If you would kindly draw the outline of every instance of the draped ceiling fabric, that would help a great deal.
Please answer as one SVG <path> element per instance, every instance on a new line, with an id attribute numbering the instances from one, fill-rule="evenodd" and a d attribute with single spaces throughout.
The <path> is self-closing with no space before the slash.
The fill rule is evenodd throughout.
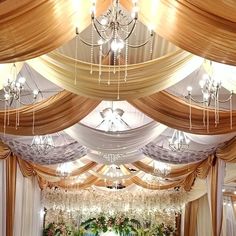
<path id="1" fill-rule="evenodd" d="M 188 102 L 164 91 L 162 92 L 156 93 L 150 96 L 137 99 L 133 100 L 129 100 L 129 103 L 150 117 L 158 122 L 162 123 L 172 128 L 184 131 L 189 133 L 200 134 L 206 134 L 211 135 L 231 133 L 236 131 L 236 111 L 233 111 L 233 125 L 231 130 L 230 123 L 230 112 L 221 110 L 219 113 L 220 121 L 216 128 L 215 123 L 215 110 L 211 109 L 209 111 L 209 132 L 203 124 L 203 108 L 199 106 L 192 105 L 192 127 L 190 131 L 189 110 L 189 106 Z"/>
<path id="2" fill-rule="evenodd" d="M 0 62 L 8 62 L 21 61 L 36 57 L 49 52 L 57 48 L 72 39 L 75 35 L 75 27 L 77 26 L 81 32 L 90 24 L 90 15 L 88 14 L 91 6 L 90 1 L 86 1 L 78 0 L 80 1 L 66 0 L 51 1 L 39 0 L 36 1 L 24 0 L 19 1 L 9 0 L 7 1 L 1 1 L 0 14 L 0 23 L 1 27 L 0 32 L 0 46 L 1 50 L 0 55 Z M 105 0 L 97 7 L 97 14 L 99 15 L 106 10 L 111 1 Z"/>
<path id="3" fill-rule="evenodd" d="M 75 142 L 60 146 L 56 146 L 51 149 L 48 153 L 39 153 L 30 146 L 32 145 L 24 143 L 11 138 L 7 138 L 6 136 L 1 138 L 2 141 L 9 146 L 13 153 L 25 160 L 29 161 L 43 165 L 46 165 L 62 163 L 76 160 L 86 155 L 87 151 L 87 149 L 79 144 L 80 143 Z"/>
<path id="4" fill-rule="evenodd" d="M 124 154 L 129 153 L 135 151 L 144 146 L 154 139 L 159 135 L 167 128 L 165 125 L 159 124 L 155 122 L 152 122 L 148 124 L 138 128 L 125 131 L 115 132 L 109 132 L 101 131 L 91 128 L 85 126 L 81 124 L 77 124 L 65 130 L 66 133 L 70 135 L 74 139 L 78 141 L 78 142 L 86 147 L 99 152 L 103 153 L 120 154 Z"/>
<path id="5" fill-rule="evenodd" d="M 230 0 L 222 1 L 220 0 L 216 1 L 208 0 L 204 1 L 198 0 L 197 1 L 193 0 L 162 0 L 158 1 L 148 0 L 140 0 L 138 4 L 140 9 L 139 17 L 142 22 L 147 24 L 151 23 L 154 30 L 174 44 L 194 54 L 211 60 L 229 64 L 236 65 L 236 22 L 235 13 L 236 11 L 235 2 Z M 121 4 L 127 9 L 131 9 L 132 1 L 121 0 Z"/>
<path id="6" fill-rule="evenodd" d="M 93 65 L 93 74 L 90 74 L 90 63 L 81 62 L 63 55 L 57 52 L 53 52 L 47 55 L 27 61 L 28 64 L 40 74 L 57 85 L 74 93 L 88 97 L 106 100 L 124 100 L 137 98 L 149 95 L 167 88 L 176 83 L 184 78 L 200 66 L 204 59 L 195 56 L 185 51 L 179 49 L 160 58 L 138 64 L 128 65 L 128 77 L 126 83 L 124 80 L 125 65 L 120 67 L 120 79 L 117 66 L 117 73 L 113 75 L 113 70 L 109 72 L 109 66 L 103 66 L 100 85 L 98 79 L 99 65 Z M 76 74 L 77 76 L 75 84 L 75 66 L 77 69 Z M 110 76 L 110 85 L 107 84 L 108 82 Z"/>
<path id="7" fill-rule="evenodd" d="M 99 104 L 100 101 L 90 99 L 75 95 L 65 91 L 63 91 L 47 99 L 33 105 L 27 106 L 22 107 L 17 110 L 9 110 L 9 125 L 6 125 L 5 133 L 17 135 L 21 135 L 30 136 L 38 134 L 43 134 L 54 133 L 62 130 L 78 122 L 82 119 Z M 4 133 L 4 123 L 5 111 L 0 111 L 0 123 L 2 124 L 0 127 L 0 132 Z M 20 125 L 16 128 L 16 115 L 19 111 Z M 35 115 L 34 132 L 33 134 L 33 111 Z"/>

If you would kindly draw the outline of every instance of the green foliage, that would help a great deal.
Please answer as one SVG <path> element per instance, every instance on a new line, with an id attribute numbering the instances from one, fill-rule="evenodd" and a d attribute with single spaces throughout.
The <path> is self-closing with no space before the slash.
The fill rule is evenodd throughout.
<path id="1" fill-rule="evenodd" d="M 174 229 L 168 225 L 160 224 L 150 228 L 142 228 L 141 224 L 138 220 L 129 218 L 122 216 L 110 217 L 100 216 L 96 218 L 91 218 L 81 223 L 79 229 L 73 229 L 62 222 L 58 223 L 51 223 L 44 229 L 43 236 L 84 236 L 88 233 L 92 233 L 96 236 L 99 236 L 102 232 L 104 233 L 108 231 L 113 231 L 122 236 L 132 235 L 141 236 L 170 236 L 174 231 Z"/>

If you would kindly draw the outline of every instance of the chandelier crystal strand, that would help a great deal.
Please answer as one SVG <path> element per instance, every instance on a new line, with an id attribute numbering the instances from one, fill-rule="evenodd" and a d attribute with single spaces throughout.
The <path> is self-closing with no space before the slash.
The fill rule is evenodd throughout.
<path id="1" fill-rule="evenodd" d="M 78 50 L 78 36 L 76 33 L 75 42 L 76 46 L 75 47 L 75 69 L 74 74 L 75 76 L 74 81 L 74 85 L 78 84 L 77 83 L 77 67 L 78 53 L 77 48 Z"/>
<path id="2" fill-rule="evenodd" d="M 99 79 L 98 80 L 100 85 L 101 80 L 102 70 L 102 44 L 100 44 L 99 51 Z"/>
<path id="3" fill-rule="evenodd" d="M 127 72 L 128 60 L 128 36 L 127 39 L 125 41 L 125 75 L 124 80 L 126 83 L 127 79 L 128 71 Z M 126 29 L 128 33 L 128 25 L 126 28 Z"/>
<path id="4" fill-rule="evenodd" d="M 90 51 L 90 63 L 91 61 L 90 66 L 90 74 L 93 74 L 93 63 L 94 49 L 94 45 L 93 47 L 94 41 L 94 32 L 93 25 L 92 23 L 91 32 L 91 41 L 92 43 Z"/>
<path id="5" fill-rule="evenodd" d="M 190 96 L 191 96 L 192 87 L 188 86 L 187 88 L 188 94 L 189 109 L 189 130 L 192 130 L 192 101 Z"/>
<path id="6" fill-rule="evenodd" d="M 119 63 L 118 72 L 118 87 L 117 96 L 117 100 L 121 99 L 120 98 L 120 78 L 121 70 L 120 72 L 121 68 L 120 66 L 121 62 L 121 57 L 120 50 L 119 48 L 118 57 L 118 65 Z"/>
<path id="7" fill-rule="evenodd" d="M 233 108 L 232 99 L 230 99 L 230 127 L 232 130 L 233 126 L 233 113 L 232 115 L 233 111 Z M 231 94 L 233 94 L 233 91 L 231 91 Z"/>

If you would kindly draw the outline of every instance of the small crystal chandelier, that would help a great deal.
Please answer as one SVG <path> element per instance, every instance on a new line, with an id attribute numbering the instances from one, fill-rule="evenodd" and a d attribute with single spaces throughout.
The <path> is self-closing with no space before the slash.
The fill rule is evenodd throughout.
<path id="1" fill-rule="evenodd" d="M 112 183 L 112 184 L 108 186 L 109 188 L 118 189 L 125 187 L 123 185 L 124 180 L 122 178 L 124 175 L 119 166 L 112 164 L 114 165 L 109 165 L 109 167 L 106 173 L 105 172 L 105 176 L 107 176 L 107 180 L 106 178 L 105 181 L 106 183 L 108 178 L 108 183 L 109 183 L 111 179 Z"/>
<path id="2" fill-rule="evenodd" d="M 128 128 L 129 129 L 130 127 L 125 121 L 122 117 L 124 113 L 124 111 L 123 110 L 119 108 L 113 109 L 113 103 L 112 101 L 112 106 L 104 109 L 100 112 L 100 114 L 103 120 L 102 121 L 96 128 L 98 128 L 104 130 L 108 132 L 109 131 L 113 132 L 122 131 Z"/>
<path id="3" fill-rule="evenodd" d="M 169 141 L 169 146 L 172 151 L 182 152 L 183 151 L 189 148 L 189 145 L 190 141 L 186 136 L 184 132 L 178 130 L 174 130 L 172 137 Z"/>
<path id="4" fill-rule="evenodd" d="M 73 168 L 73 164 L 72 162 L 69 162 L 65 163 L 59 164 L 56 170 L 57 175 L 58 175 L 62 177 L 68 177 L 72 172 Z"/>
<path id="5" fill-rule="evenodd" d="M 157 161 L 153 161 L 153 175 L 159 177 L 163 178 L 167 176 L 171 171 L 171 167 L 167 164 L 162 162 Z"/>
<path id="6" fill-rule="evenodd" d="M 233 92 L 232 90 L 227 99 L 222 100 L 221 101 L 219 97 L 221 88 L 221 82 L 218 77 L 219 76 L 214 76 L 214 72 L 212 68 L 212 62 L 210 62 L 210 65 L 211 73 L 207 73 L 203 75 L 202 79 L 199 81 L 199 85 L 201 89 L 202 96 L 202 100 L 195 99 L 192 95 L 192 87 L 190 86 L 187 87 L 188 95 L 185 97 L 188 99 L 190 108 L 190 131 L 192 127 L 192 119 L 191 121 L 192 116 L 191 112 L 192 102 L 200 104 L 203 108 L 203 125 L 206 126 L 207 131 L 209 132 L 209 109 L 213 107 L 215 114 L 215 127 L 216 125 L 216 128 L 220 121 L 219 112 L 220 108 L 220 104 L 226 103 L 229 102 L 230 118 L 230 126 L 232 130 L 232 100 Z"/>
<path id="7" fill-rule="evenodd" d="M 119 73 L 121 64 L 125 66 L 124 81 L 127 81 L 128 48 L 140 48 L 146 45 L 150 42 L 150 55 L 152 55 L 152 48 L 154 32 L 150 30 L 149 36 L 144 42 L 138 43 L 134 45 L 129 43 L 129 39 L 135 31 L 137 25 L 138 17 L 138 11 L 137 0 L 133 0 L 133 5 L 131 14 L 129 14 L 121 8 L 119 0 L 112 0 L 112 4 L 108 11 L 101 16 L 95 17 L 96 13 L 96 0 L 92 0 L 91 15 L 91 21 L 92 27 L 91 34 L 91 38 L 90 42 L 85 40 L 80 35 L 79 30 L 80 29 L 76 28 L 76 34 L 80 36 L 80 40 L 86 45 L 91 47 L 91 66 L 90 73 L 93 74 L 93 65 L 94 47 L 99 47 L 99 76 L 98 80 L 101 81 L 103 59 L 108 57 L 109 65 L 109 71 L 113 71 L 114 75 L 118 71 Z M 119 87 L 118 90 L 118 94 L 117 99 L 119 99 Z M 110 80 L 106 82 L 110 85 Z M 110 68 L 111 64 L 113 66 L 111 70 Z M 124 59 L 122 61 L 122 54 Z M 93 35 L 95 31 L 96 35 Z M 119 75 L 120 78 L 120 72 Z"/>
<path id="8" fill-rule="evenodd" d="M 43 136 L 34 136 L 31 144 L 31 148 L 37 153 L 41 155 L 45 155 L 49 153 L 48 152 L 54 148 L 54 144 L 53 139 L 51 135 L 45 135 Z"/>
<path id="9" fill-rule="evenodd" d="M 4 135 L 5 133 L 6 125 L 9 125 L 9 117 L 10 115 L 9 110 L 11 107 L 16 109 L 16 130 L 20 123 L 20 114 L 18 110 L 21 106 L 22 105 L 28 105 L 33 104 L 36 102 L 38 95 L 40 91 L 36 89 L 32 90 L 32 92 L 28 85 L 27 87 L 26 78 L 22 77 L 17 78 L 17 69 L 15 64 L 13 64 L 10 75 L 4 83 L 3 86 L 4 98 L 0 99 L 1 102 L 2 100 L 5 104 L 4 126 Z M 22 97 L 22 93 L 24 90 L 31 91 L 30 94 L 32 94 L 32 99 L 27 103 L 23 102 L 21 98 Z M 34 110 L 33 112 L 33 124 L 34 122 Z"/>

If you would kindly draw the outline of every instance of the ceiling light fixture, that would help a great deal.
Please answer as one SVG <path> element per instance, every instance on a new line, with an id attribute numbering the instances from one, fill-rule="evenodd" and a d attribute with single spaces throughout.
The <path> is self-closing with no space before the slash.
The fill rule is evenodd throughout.
<path id="1" fill-rule="evenodd" d="M 7 79 L 3 84 L 4 98 L 0 99 L 1 102 L 2 100 L 5 104 L 4 126 L 4 135 L 5 133 L 6 125 L 9 125 L 9 120 L 10 112 L 7 111 L 11 108 L 15 108 L 16 110 L 16 130 L 20 123 L 20 117 L 19 108 L 23 105 L 30 105 L 35 103 L 40 92 L 40 91 L 36 89 L 32 90 L 27 84 L 26 78 L 22 77 L 17 78 L 17 69 L 15 64 L 14 63 L 11 69 L 10 74 Z M 22 97 L 23 90 L 24 91 L 29 91 L 29 95 L 32 95 L 32 97 L 28 99 L 28 103 L 23 102 Z M 33 124 L 34 122 L 34 110 L 33 112 Z"/>
<path id="2" fill-rule="evenodd" d="M 222 99 L 219 98 L 221 89 L 221 81 L 219 77 L 214 72 L 212 65 L 212 62 L 209 62 L 209 68 L 208 72 L 203 75 L 201 80 L 199 81 L 199 85 L 201 89 L 202 97 L 201 101 L 198 99 L 193 97 L 192 92 L 193 88 L 190 86 L 187 87 L 188 95 L 185 97 L 188 99 L 190 108 L 189 114 L 190 129 L 191 131 L 192 125 L 192 112 L 191 110 L 192 106 L 192 102 L 200 104 L 203 108 L 203 125 L 206 126 L 207 132 L 209 132 L 209 110 L 210 108 L 214 109 L 215 117 L 215 127 L 216 125 L 216 128 L 220 121 L 219 112 L 220 108 L 220 104 L 227 103 L 229 102 L 230 122 L 230 126 L 232 130 L 232 101 L 233 91 L 231 91 L 230 95 L 225 99 L 220 100 Z M 206 61 L 205 64 L 207 63 Z"/>
<path id="3" fill-rule="evenodd" d="M 49 151 L 53 149 L 54 148 L 54 144 L 53 139 L 51 135 L 46 135 L 42 136 L 34 136 L 31 144 L 31 148 L 37 153 L 41 155 L 45 155 L 49 153 Z"/>
<path id="4" fill-rule="evenodd" d="M 182 152 L 183 151 L 189 148 L 189 145 L 190 141 L 186 136 L 184 132 L 178 130 L 174 130 L 173 134 L 171 139 L 169 139 L 169 146 L 172 151 Z"/>
<path id="5" fill-rule="evenodd" d="M 123 10 L 121 6 L 119 0 L 113 0 L 111 6 L 106 13 L 100 16 L 96 17 L 96 2 L 97 1 L 93 0 L 91 10 L 91 21 L 92 25 L 91 36 L 91 41 L 89 42 L 81 37 L 78 28 L 76 28 L 76 34 L 80 36 L 81 41 L 85 44 L 91 47 L 91 66 L 90 73 L 93 74 L 93 69 L 94 47 L 99 47 L 99 83 L 101 80 L 103 59 L 108 57 L 109 61 L 109 72 L 112 70 L 114 74 L 118 71 L 119 73 L 118 81 L 120 77 L 120 68 L 121 64 L 125 65 L 124 80 L 125 82 L 127 80 L 128 48 L 140 48 L 146 45 L 150 42 L 150 55 L 152 55 L 152 50 L 153 38 L 154 34 L 152 29 L 149 30 L 149 37 L 143 42 L 135 44 L 130 44 L 129 41 L 130 38 L 133 34 L 137 25 L 138 17 L 138 9 L 137 0 L 133 0 L 133 5 L 132 10 L 130 14 Z M 124 63 L 123 63 L 121 57 L 121 53 L 124 58 Z M 119 87 L 118 92 L 117 99 L 119 99 Z M 111 70 L 110 65 L 114 66 Z M 110 84 L 110 79 L 107 83 Z"/>

